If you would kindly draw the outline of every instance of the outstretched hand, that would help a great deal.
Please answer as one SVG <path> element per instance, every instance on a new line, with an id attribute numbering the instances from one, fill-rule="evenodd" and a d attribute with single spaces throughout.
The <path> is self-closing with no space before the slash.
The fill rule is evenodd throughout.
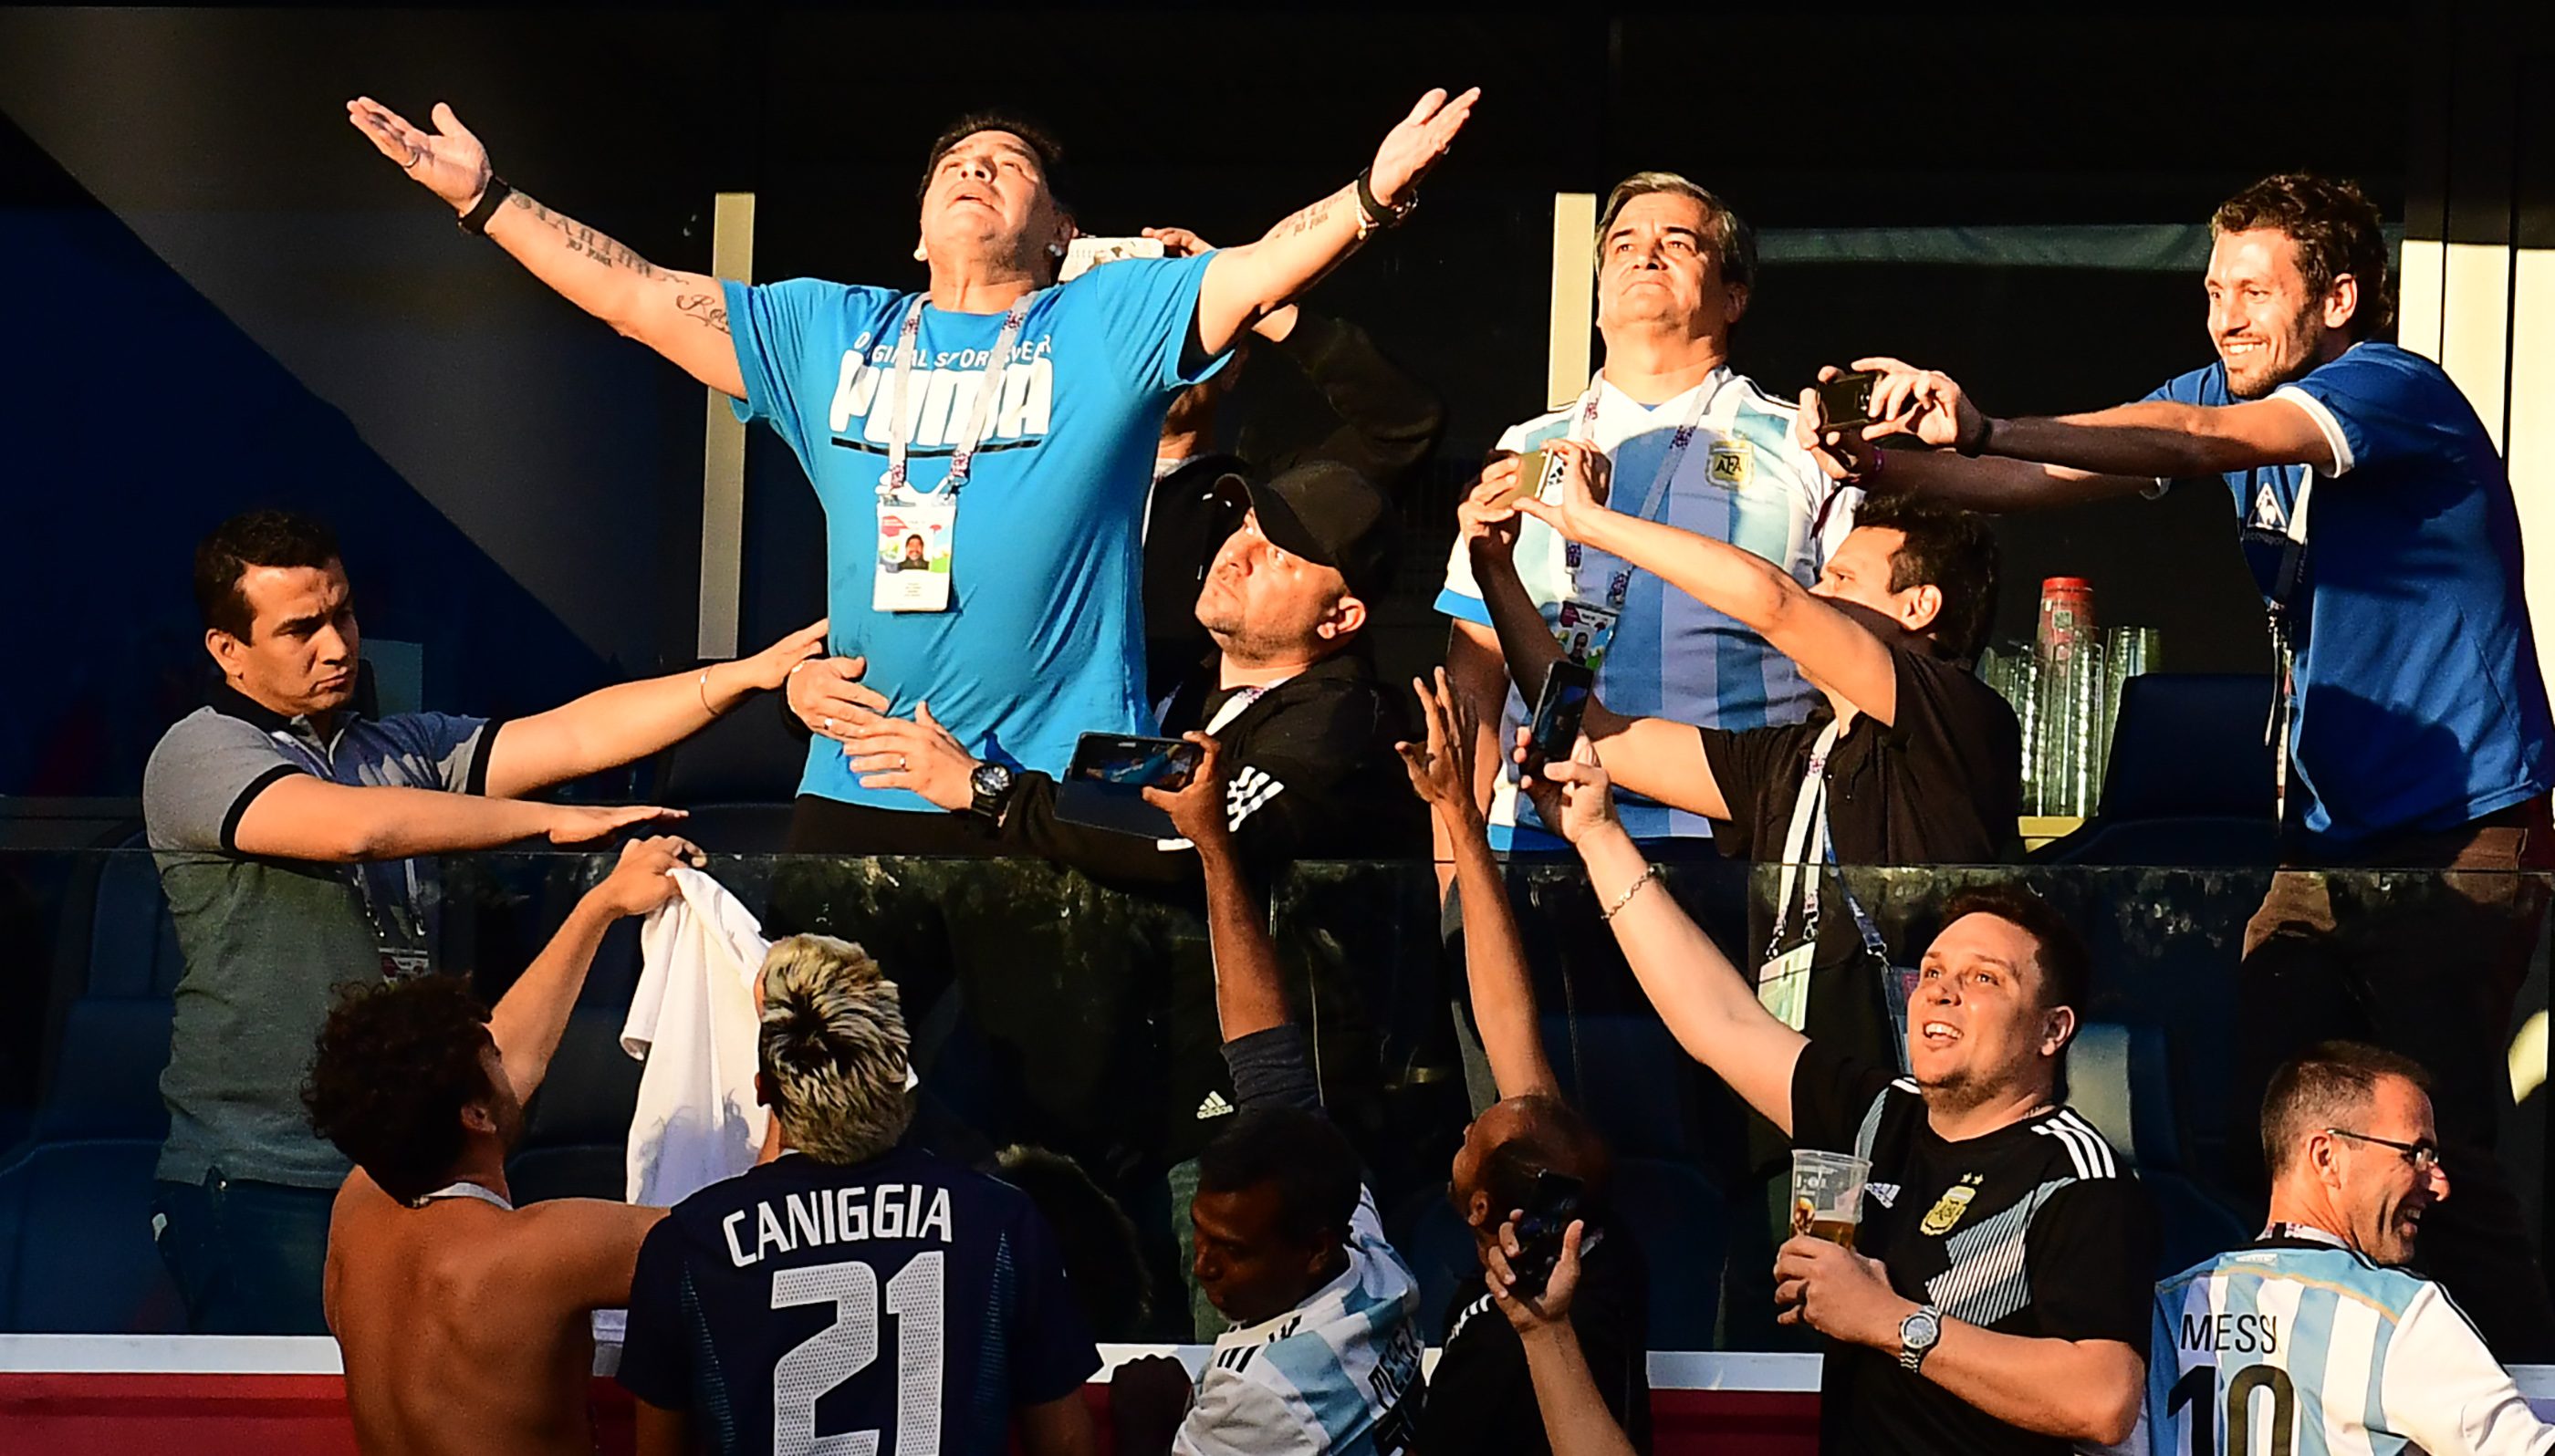
<path id="1" fill-rule="evenodd" d="M 360 97 L 346 103 L 350 123 L 370 138 L 381 152 L 402 167 L 412 179 L 462 213 L 479 199 L 493 174 L 485 147 L 445 103 L 437 102 L 431 111 L 434 132 L 423 131 L 371 97 Z"/>
<path id="2" fill-rule="evenodd" d="M 1527 794 L 1543 824 L 1575 846 L 1589 833 L 1617 820 L 1610 778 L 1600 764 L 1591 741 L 1584 734 L 1577 739 L 1570 759 L 1549 761 L 1533 771 L 1524 770 L 1529 732 L 1525 727 L 1518 729 L 1516 759 L 1521 765 L 1520 789 Z"/>
<path id="3" fill-rule="evenodd" d="M 1389 133 L 1376 155 L 1368 176 L 1370 189 L 1378 201 L 1390 206 L 1399 204 L 1449 149 L 1481 93 L 1477 86 L 1450 100 L 1444 88 L 1433 89 L 1421 97 L 1405 118 Z"/>
<path id="4" fill-rule="evenodd" d="M 1470 707 L 1451 687 L 1443 667 L 1434 669 L 1434 683 L 1418 678 L 1411 679 L 1425 727 L 1422 741 L 1395 743 L 1414 792 L 1438 814 L 1455 818 L 1460 823 L 1478 822 L 1482 813 L 1475 794 L 1473 746 L 1479 725 Z"/>
<path id="5" fill-rule="evenodd" d="M 1565 1231 L 1560 1256 L 1539 1296 L 1530 1297 L 1517 1291 L 1510 1261 L 1523 1252 L 1517 1234 L 1517 1222 L 1524 1216 L 1521 1209 L 1500 1226 L 1499 1236 L 1483 1255 L 1488 1288 L 1508 1320 L 1522 1335 L 1565 1322 L 1581 1271 L 1580 1257 L 1585 1231 L 1584 1221 L 1574 1220 Z"/>
<path id="6" fill-rule="evenodd" d="M 669 872 L 678 867 L 701 868 L 707 861 L 702 852 L 687 840 L 667 834 L 626 843 L 612 872 L 590 892 L 600 907 L 622 916 L 645 914 L 674 900 L 680 892 Z"/>

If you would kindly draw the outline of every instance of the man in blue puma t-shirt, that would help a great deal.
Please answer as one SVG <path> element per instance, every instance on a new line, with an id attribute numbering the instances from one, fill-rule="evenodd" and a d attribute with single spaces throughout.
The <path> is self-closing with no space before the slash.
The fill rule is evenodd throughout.
<path id="1" fill-rule="evenodd" d="M 993 114 L 962 117 L 933 146 L 921 190 L 918 258 L 930 267 L 924 292 L 801 280 L 754 287 L 658 267 L 498 180 L 481 143 L 442 105 L 426 132 L 367 98 L 350 103 L 350 120 L 417 180 L 561 295 L 739 402 L 744 418 L 769 422 L 799 457 L 827 513 L 830 656 L 791 676 L 790 706 L 814 730 L 789 847 L 839 852 L 964 853 L 983 844 L 979 826 L 926 802 L 901 771 L 855 777 L 838 742 L 885 696 L 888 711 L 944 723 L 995 776 L 1019 766 L 1061 776 L 1080 732 L 1148 733 L 1139 571 L 1141 522 L 1160 421 L 1174 396 L 1210 373 L 1240 334 L 1310 287 L 1368 237 L 1409 211 L 1420 180 L 1461 128 L 1477 93 L 1429 92 L 1390 134 L 1359 179 L 1283 221 L 1258 242 L 1189 258 L 1122 261 L 1055 284 L 1075 222 L 1055 183 L 1059 150 L 1034 125 Z M 905 568 L 905 539 L 924 537 L 924 568 Z M 980 801 L 1000 802 L 1002 782 L 988 782 Z"/>
<path id="2" fill-rule="evenodd" d="M 2434 362 L 2379 339 L 2393 312 L 2379 213 L 2352 183 L 2287 174 L 2252 184 L 2218 209 L 2206 286 L 2217 363 L 2174 379 L 2137 403 L 2068 419 L 1990 419 L 1943 375 L 1876 359 L 1875 425 L 1851 439 L 1820 432 L 1830 468 L 1988 510 L 2159 489 L 2172 480 L 2219 476 L 2234 499 L 2245 555 L 2267 606 L 2273 650 L 2283 870 L 2247 929 L 2230 1107 L 2256 1107 L 2276 1065 L 2326 1037 L 2362 1040 L 2413 1058 L 2430 1072 L 2442 1153 L 2460 1191 L 2427 1222 L 2421 1264 L 2469 1310 L 2496 1353 L 2514 1362 L 2555 1358 L 2555 1323 L 2530 1225 L 2493 1152 L 2504 1085 L 2503 1035 L 2547 907 L 2543 878 L 2507 872 L 2555 867 L 2547 794 L 2555 776 L 2555 733 L 2523 592 L 2518 515 L 2503 460 L 2471 405 Z M 2258 1147 L 2235 1137 L 2233 1174 L 2243 1187 L 2261 1188 Z M 2375 867 L 2498 872 L 2455 877 L 2323 875 L 2314 871 Z M 1866 441 L 1902 428 L 1945 450 L 1877 452 Z"/>

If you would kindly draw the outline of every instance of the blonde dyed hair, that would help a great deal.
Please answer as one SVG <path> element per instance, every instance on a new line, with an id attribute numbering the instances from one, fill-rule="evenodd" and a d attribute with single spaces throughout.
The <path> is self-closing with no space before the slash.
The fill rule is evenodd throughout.
<path id="1" fill-rule="evenodd" d="M 760 1065 L 767 1078 L 774 1111 L 791 1146 L 826 1163 L 853 1164 L 880 1155 L 902 1138 L 911 1118 L 905 1091 L 911 1049 L 898 990 L 861 946 L 830 936 L 801 934 L 776 942 L 767 955 L 761 975 Z"/>

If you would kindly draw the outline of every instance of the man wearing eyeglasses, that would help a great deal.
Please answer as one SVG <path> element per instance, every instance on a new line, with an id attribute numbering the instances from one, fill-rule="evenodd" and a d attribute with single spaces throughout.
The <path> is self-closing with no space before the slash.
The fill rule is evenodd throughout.
<path id="1" fill-rule="evenodd" d="M 2149 1451 L 2215 1456 L 2251 1452 L 2266 1426 L 2267 1450 L 2312 1453 L 2417 1448 L 2434 1455 L 2555 1452 L 2555 1428 L 2538 1420 L 2475 1327 L 2441 1287 L 2411 1269 L 2423 1220 L 2451 1192 L 2448 1172 L 2441 1163 L 2425 1072 L 2408 1058 L 2356 1043 L 2327 1041 L 2278 1069 L 2262 1109 L 2263 1152 L 2272 1176 L 2269 1223 L 2261 1238 L 2165 1280 L 2157 1288 L 2145 1409 Z"/>

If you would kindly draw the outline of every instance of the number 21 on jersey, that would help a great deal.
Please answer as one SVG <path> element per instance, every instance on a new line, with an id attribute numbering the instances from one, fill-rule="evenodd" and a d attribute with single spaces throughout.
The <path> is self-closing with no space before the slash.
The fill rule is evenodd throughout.
<path id="1" fill-rule="evenodd" d="M 880 1456 L 882 1432 L 875 1428 L 818 1436 L 815 1427 L 817 1400 L 876 1361 L 882 1311 L 897 1318 L 897 1427 L 893 1456 L 938 1456 L 941 1414 L 942 1323 L 945 1253 L 934 1251 L 915 1254 L 886 1285 L 883 1307 L 876 1271 L 866 1262 L 850 1261 L 773 1274 L 771 1308 L 831 1303 L 833 1321 L 783 1356 L 773 1371 L 774 1448 L 777 1456 Z"/>

